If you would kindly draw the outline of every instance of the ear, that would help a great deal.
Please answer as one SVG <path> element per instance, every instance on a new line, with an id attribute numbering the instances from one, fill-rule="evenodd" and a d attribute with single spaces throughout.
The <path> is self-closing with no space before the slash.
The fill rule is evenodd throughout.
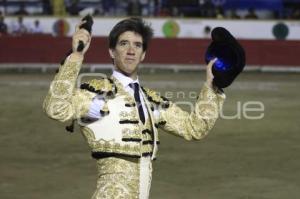
<path id="1" fill-rule="evenodd" d="M 144 51 L 142 55 L 140 60 L 141 62 L 145 59 L 146 51 Z"/>
<path id="2" fill-rule="evenodd" d="M 110 49 L 109 47 L 109 53 L 111 58 L 114 59 L 115 57 L 114 53 L 114 49 Z"/>

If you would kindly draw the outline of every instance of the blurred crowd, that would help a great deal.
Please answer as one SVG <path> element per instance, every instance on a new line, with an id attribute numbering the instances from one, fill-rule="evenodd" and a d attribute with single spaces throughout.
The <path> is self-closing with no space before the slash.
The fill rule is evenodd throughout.
<path id="1" fill-rule="evenodd" d="M 187 17 L 220 18 L 232 18 L 236 19 L 249 18 L 254 19 L 266 17 L 266 15 L 260 17 L 260 16 L 253 7 L 248 10 L 232 9 L 225 9 L 221 6 L 224 1 L 216 0 L 138 0 L 12 0 L 2 0 L 0 3 L 0 11 L 6 15 L 57 15 L 62 16 L 67 15 L 71 16 L 82 15 L 86 13 L 91 13 L 96 16 L 110 16 L 114 17 L 119 16 L 148 16 L 153 17 L 160 16 Z M 267 16 L 270 18 L 277 18 L 300 19 L 300 1 L 297 6 L 292 5 L 291 8 L 284 8 L 280 11 L 269 10 L 272 13 Z M 287 12 L 283 15 L 282 11 Z"/>
<path id="2" fill-rule="evenodd" d="M 132 16 L 155 17 L 198 17 L 205 18 L 228 19 L 283 19 L 300 20 L 300 1 L 297 6 L 285 7 L 281 11 L 275 10 L 255 10 L 254 8 L 244 9 L 225 9 L 219 4 L 215 2 L 220 2 L 222 1 L 208 0 L 125 0 L 18 0 L 2 0 L 0 3 L 0 36 L 9 33 L 13 35 L 28 34 L 39 34 L 43 33 L 43 29 L 38 19 L 37 19 L 31 24 L 24 24 L 23 18 L 27 16 L 39 16 L 43 15 L 50 16 L 83 16 L 89 13 L 95 16 L 104 16 L 113 17 Z M 9 27 L 6 25 L 4 17 L 6 16 L 17 16 L 16 22 Z"/>
<path id="3" fill-rule="evenodd" d="M 23 20 L 23 16 L 18 16 L 15 22 L 11 24 L 10 23 L 10 27 L 5 23 L 3 15 L 0 15 L 0 37 L 4 35 L 19 36 L 29 34 L 42 34 L 45 32 L 40 24 L 40 22 L 38 19 L 34 20 L 32 24 L 25 24 Z"/>

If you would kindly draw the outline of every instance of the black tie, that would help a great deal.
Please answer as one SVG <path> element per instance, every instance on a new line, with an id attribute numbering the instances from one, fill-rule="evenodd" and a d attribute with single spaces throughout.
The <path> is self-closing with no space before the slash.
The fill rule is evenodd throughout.
<path id="1" fill-rule="evenodd" d="M 134 91 L 134 96 L 138 109 L 140 119 L 144 124 L 145 122 L 145 117 L 143 109 L 141 102 L 141 101 L 139 93 L 139 84 L 137 83 L 130 83 L 129 85 Z"/>

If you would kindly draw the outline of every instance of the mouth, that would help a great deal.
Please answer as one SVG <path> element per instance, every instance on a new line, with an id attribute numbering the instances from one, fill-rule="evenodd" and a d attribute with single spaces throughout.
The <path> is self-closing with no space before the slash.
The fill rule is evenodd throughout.
<path id="1" fill-rule="evenodd" d="M 135 59 L 136 58 L 132 58 L 128 57 L 124 59 L 127 61 L 134 61 Z"/>
<path id="2" fill-rule="evenodd" d="M 130 63 L 136 62 L 135 61 L 135 59 L 133 58 L 125 58 L 125 62 Z"/>

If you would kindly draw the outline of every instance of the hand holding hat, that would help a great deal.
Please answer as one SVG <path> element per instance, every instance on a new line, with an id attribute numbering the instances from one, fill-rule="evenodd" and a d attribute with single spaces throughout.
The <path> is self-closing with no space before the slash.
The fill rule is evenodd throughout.
<path id="1" fill-rule="evenodd" d="M 242 46 L 238 42 L 230 33 L 229 31 L 222 27 L 218 27 L 213 29 L 212 34 L 211 32 L 212 41 L 208 47 L 205 55 L 205 59 L 206 63 L 208 63 L 215 58 L 217 58 L 213 65 L 212 70 L 213 76 L 214 74 L 213 84 L 219 88 L 224 88 L 229 86 L 234 80 L 242 71 L 245 65 L 245 52 Z"/>

